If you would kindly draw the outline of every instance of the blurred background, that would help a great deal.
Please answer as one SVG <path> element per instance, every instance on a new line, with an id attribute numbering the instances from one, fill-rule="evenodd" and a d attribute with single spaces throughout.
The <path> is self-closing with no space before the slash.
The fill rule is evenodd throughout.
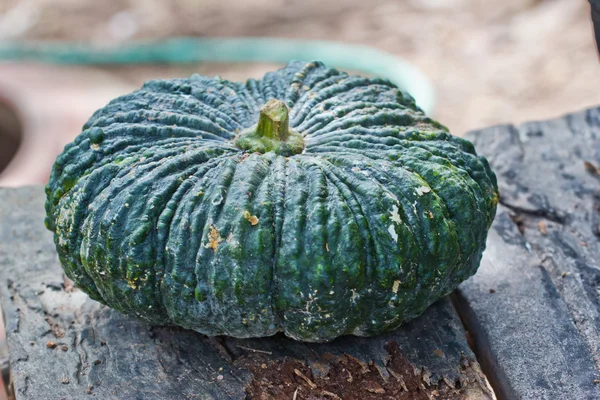
<path id="1" fill-rule="evenodd" d="M 208 37 L 266 37 L 327 40 L 369 46 L 388 52 L 413 64 L 430 80 L 435 91 L 435 107 L 431 113 L 457 136 L 469 130 L 499 123 L 548 118 L 600 103 L 599 65 L 594 43 L 588 2 L 583 0 L 505 0 L 498 2 L 483 0 L 352 0 L 339 1 L 305 0 L 114 0 L 105 2 L 85 0 L 0 0 L 0 44 L 67 41 L 87 44 L 96 49 L 111 49 L 127 43 L 159 40 L 183 36 Z M 20 145 L 18 157 L 0 176 L 0 185 L 13 186 L 46 181 L 49 166 L 65 144 L 73 138 L 89 115 L 112 98 L 139 87 L 144 80 L 161 77 L 182 77 L 197 72 L 236 80 L 262 76 L 264 72 L 280 66 L 266 63 L 211 63 L 176 65 L 58 66 L 0 61 L 0 170 L 5 167 Z M 32 154 L 38 154 L 38 167 L 31 164 Z"/>
<path id="2" fill-rule="evenodd" d="M 136 41 L 154 41 L 183 36 L 206 37 L 266 37 L 327 40 L 371 46 L 402 58 L 418 68 L 431 83 L 436 93 L 432 116 L 450 128 L 455 135 L 463 135 L 466 131 L 494 124 L 551 118 L 565 113 L 600 104 L 600 67 L 594 42 L 588 1 L 580 0 L 372 0 L 325 1 L 321 0 L 124 0 L 101 1 L 80 0 L 0 0 L 0 44 L 65 41 L 83 43 L 98 49 L 110 49 Z M 65 66 L 31 62 L 0 60 L 0 186 L 14 186 L 45 182 L 54 159 L 66 143 L 73 139 L 91 113 L 114 97 L 137 88 L 147 79 L 188 76 L 192 73 L 215 75 L 234 80 L 261 76 L 267 71 L 280 66 L 267 63 L 200 63 L 180 65 L 119 65 Z M 5 353 L 0 349 L 0 363 Z"/>

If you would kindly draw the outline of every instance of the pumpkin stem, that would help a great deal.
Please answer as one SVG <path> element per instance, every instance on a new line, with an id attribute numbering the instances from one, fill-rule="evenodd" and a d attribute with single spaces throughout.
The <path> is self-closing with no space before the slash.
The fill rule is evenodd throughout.
<path id="1" fill-rule="evenodd" d="M 288 140 L 289 132 L 289 128 L 288 109 L 284 102 L 275 99 L 271 99 L 261 108 L 256 132 L 259 136 L 282 141 Z"/>
<path id="2" fill-rule="evenodd" d="M 288 109 L 285 103 L 279 100 L 271 99 L 261 108 L 257 125 L 244 131 L 236 137 L 234 142 L 237 147 L 245 151 L 262 153 L 273 152 L 279 155 L 288 156 L 301 153 L 304 148 L 304 141 L 302 135 L 290 129 L 289 124 Z"/>

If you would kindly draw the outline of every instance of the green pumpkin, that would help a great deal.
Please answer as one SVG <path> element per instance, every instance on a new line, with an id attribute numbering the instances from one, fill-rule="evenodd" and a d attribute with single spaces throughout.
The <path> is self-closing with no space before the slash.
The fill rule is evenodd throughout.
<path id="1" fill-rule="evenodd" d="M 122 312 L 159 324 L 175 324 L 209 335 L 260 337 L 282 332 L 301 341 L 323 342 L 345 334 L 369 336 L 393 329 L 422 313 L 430 304 L 449 293 L 477 270 L 498 200 L 496 178 L 485 159 L 477 155 L 471 142 L 449 134 L 446 128 L 424 115 L 412 98 L 385 79 L 350 76 L 317 62 L 291 62 L 287 67 L 265 75 L 263 79 L 238 83 L 195 75 L 187 79 L 149 81 L 138 91 L 116 99 L 94 114 L 77 137 L 56 160 L 46 191 L 47 227 L 54 233 L 57 250 L 66 274 L 90 297 Z"/>

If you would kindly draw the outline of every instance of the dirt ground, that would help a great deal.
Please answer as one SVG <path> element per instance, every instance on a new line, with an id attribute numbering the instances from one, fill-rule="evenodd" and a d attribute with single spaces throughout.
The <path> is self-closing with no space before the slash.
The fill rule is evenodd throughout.
<path id="1" fill-rule="evenodd" d="M 0 39 L 35 40 L 78 40 L 104 45 L 130 40 L 162 38 L 183 35 L 208 36 L 265 36 L 337 40 L 370 45 L 394 53 L 414 63 L 431 78 L 437 91 L 436 117 L 456 134 L 490 124 L 548 118 L 600 103 L 600 70 L 593 39 L 588 2 L 584 0 L 504 0 L 500 2 L 485 0 L 359 0 L 334 1 L 312 0 L 115 0 L 107 2 L 85 0 L 0 0 Z M 235 78 L 261 74 L 265 67 L 210 66 L 198 68 L 203 72 Z M 143 77 L 186 75 L 190 69 L 166 71 L 160 68 L 129 69 L 115 72 L 137 82 Z"/>

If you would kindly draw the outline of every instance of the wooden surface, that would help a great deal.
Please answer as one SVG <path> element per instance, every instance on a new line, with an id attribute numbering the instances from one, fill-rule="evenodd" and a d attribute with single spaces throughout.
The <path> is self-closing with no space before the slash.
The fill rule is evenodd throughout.
<path id="1" fill-rule="evenodd" d="M 499 396 L 503 398 L 546 399 L 600 399 L 599 353 L 600 341 L 600 168 L 600 107 L 552 120 L 527 123 L 517 127 L 506 125 L 481 130 L 468 135 L 479 152 L 488 158 L 499 179 L 501 206 L 488 239 L 488 247 L 477 275 L 462 285 L 459 292 L 460 310 L 474 336 L 478 355 Z"/>
<path id="2" fill-rule="evenodd" d="M 50 236 L 43 226 L 42 187 L 0 190 L 0 294 L 5 314 L 13 380 L 17 399 L 65 398 L 138 399 L 281 399 L 365 399 L 494 398 L 466 341 L 469 336 L 482 367 L 499 399 L 599 399 L 600 294 L 600 217 L 600 109 L 593 109 L 550 121 L 513 126 L 500 126 L 469 133 L 479 152 L 487 156 L 498 175 L 502 201 L 488 239 L 488 247 L 477 275 L 461 285 L 452 300 L 446 299 L 429 308 L 422 317 L 389 334 L 373 338 L 344 337 L 329 344 L 307 345 L 281 337 L 251 340 L 211 338 L 177 328 L 148 326 L 95 303 L 64 280 Z M 468 329 L 466 334 L 457 311 Z"/>

